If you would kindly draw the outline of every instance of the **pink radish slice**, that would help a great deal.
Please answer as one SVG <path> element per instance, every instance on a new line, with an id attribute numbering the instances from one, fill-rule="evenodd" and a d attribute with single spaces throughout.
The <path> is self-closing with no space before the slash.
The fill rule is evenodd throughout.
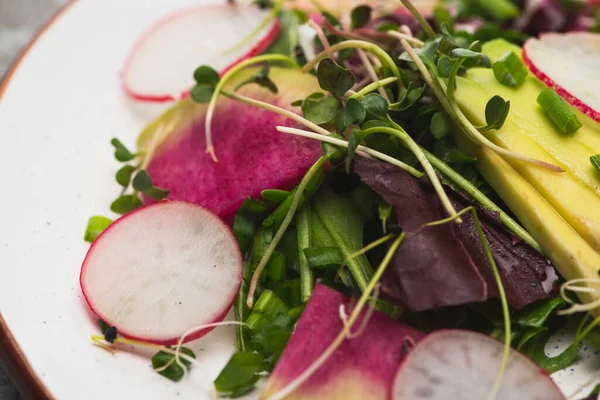
<path id="1" fill-rule="evenodd" d="M 254 38 L 241 46 L 236 46 L 246 39 L 268 16 L 270 12 L 251 5 L 229 5 L 228 4 L 198 7 L 178 12 L 167 17 L 150 27 L 136 43 L 124 66 L 122 78 L 122 86 L 127 95 L 137 100 L 157 102 L 173 101 L 186 96 L 193 85 L 193 72 L 199 65 L 209 65 L 223 73 L 238 62 L 263 52 L 279 34 L 279 24 L 276 18 Z"/>
<path id="2" fill-rule="evenodd" d="M 531 38 L 525 44 L 523 50 L 523 59 L 533 74 L 541 80 L 548 86 L 554 88 L 561 97 L 585 114 L 600 123 L 600 74 L 600 34 L 580 32 L 570 32 L 568 33 L 544 33 L 539 39 Z"/>
<path id="3" fill-rule="evenodd" d="M 415 346 L 399 367 L 390 396 L 390 400 L 443 400 L 450 399 L 473 400 L 487 399 L 491 393 L 501 362 L 504 345 L 500 342 L 485 335 L 469 331 L 455 330 L 442 330 L 429 335 Z M 515 350 L 511 350 L 509 361 L 496 400 L 560 400 L 565 398 L 546 372 L 526 357 Z"/>
<path id="4" fill-rule="evenodd" d="M 97 316 L 111 326 L 115 326 L 121 336 L 158 344 L 175 344 L 184 333 L 198 326 L 221 321 L 230 309 L 241 283 L 243 265 L 240 250 L 229 227 L 213 214 L 202 207 L 184 202 L 163 202 L 141 208 L 120 218 L 98 237 L 89 250 L 81 269 L 80 281 L 83 293 L 89 306 Z M 211 329 L 205 329 L 187 337 L 186 342 L 207 334 Z"/>

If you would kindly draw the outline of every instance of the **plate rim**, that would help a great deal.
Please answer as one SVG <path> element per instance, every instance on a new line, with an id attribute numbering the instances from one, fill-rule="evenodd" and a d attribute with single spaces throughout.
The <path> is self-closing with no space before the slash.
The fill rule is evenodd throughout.
<path id="1" fill-rule="evenodd" d="M 21 348 L 0 311 L 0 359 L 10 376 L 22 395 L 26 398 L 33 399 L 54 400 L 55 398 L 32 367 L 27 357 Z M 50 19 L 48 19 L 21 50 L 18 55 L 12 62 L 6 73 L 0 79 L 0 101 L 1 101 L 11 81 L 14 74 L 34 46 L 38 41 L 78 0 L 67 0 L 67 3 L 59 8 Z"/>

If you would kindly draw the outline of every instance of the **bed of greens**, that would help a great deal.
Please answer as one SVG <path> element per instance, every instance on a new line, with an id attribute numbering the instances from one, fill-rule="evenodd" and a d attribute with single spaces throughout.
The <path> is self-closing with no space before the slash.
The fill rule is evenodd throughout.
<path id="1" fill-rule="evenodd" d="M 201 360 L 184 344 L 223 324 L 235 327 L 237 349 L 213 383 L 218 396 L 235 398 L 257 390 L 263 399 L 447 399 L 536 399 L 593 398 L 600 390 L 600 379 L 593 379 L 578 393 L 563 393 L 549 375 L 576 363 L 583 346 L 600 347 L 600 90 L 600 2 L 575 0 L 519 1 L 282 1 L 231 2 L 184 11 L 154 25 L 135 46 L 123 69 L 123 89 L 135 101 L 163 103 L 171 107 L 142 131 L 135 151 L 113 138 L 120 194 L 109 207 L 120 219 L 95 216 L 89 220 L 84 239 L 92 244 L 81 269 L 81 286 L 89 306 L 101 321 L 102 335 L 93 336 L 94 343 L 112 352 L 124 344 L 154 348 L 153 370 L 177 383 Z M 222 42 L 183 52 L 170 44 L 175 33 L 201 38 L 201 29 L 219 18 L 232 24 L 223 31 Z M 551 336 L 568 325 L 574 328 L 574 341 L 559 354 L 550 358 L 545 350 Z"/>

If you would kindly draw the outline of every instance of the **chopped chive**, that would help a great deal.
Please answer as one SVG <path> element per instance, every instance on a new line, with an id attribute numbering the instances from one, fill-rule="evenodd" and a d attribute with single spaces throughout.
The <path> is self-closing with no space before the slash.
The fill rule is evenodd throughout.
<path id="1" fill-rule="evenodd" d="M 337 268 L 344 263 L 344 258 L 339 248 L 337 247 L 311 247 L 304 249 L 304 255 L 306 256 L 307 260 L 311 267 L 320 269 Z"/>
<path id="2" fill-rule="evenodd" d="M 268 279 L 276 283 L 282 281 L 285 275 L 286 257 L 282 254 L 276 251 L 274 251 L 268 264 L 267 269 Z"/>
<path id="3" fill-rule="evenodd" d="M 253 309 L 257 311 L 262 313 L 266 318 L 271 319 L 275 317 L 278 313 L 282 313 L 287 314 L 289 309 L 287 305 L 273 292 L 271 290 L 265 289 L 261 294 Z"/>
<path id="4" fill-rule="evenodd" d="M 582 125 L 578 120 L 574 112 L 570 109 L 568 104 L 551 88 L 546 88 L 538 96 L 537 101 L 545 113 L 553 122 L 560 131 L 566 134 L 571 134 L 577 131 Z"/>
<path id="5" fill-rule="evenodd" d="M 279 190 L 275 189 L 271 189 L 269 190 L 265 190 L 261 192 L 261 197 L 268 201 L 279 204 L 283 203 L 290 193 L 289 191 Z"/>
<path id="6" fill-rule="evenodd" d="M 252 352 L 235 352 L 214 382 L 215 389 L 220 396 L 227 396 L 232 398 L 239 397 L 253 389 L 255 384 L 260 378 L 259 372 L 263 370 L 264 357 L 260 354 Z"/>
<path id="7" fill-rule="evenodd" d="M 520 86 L 524 81 L 528 73 L 527 69 L 520 57 L 515 53 L 511 51 L 501 56 L 493 66 L 493 71 L 496 78 L 503 85 L 514 88 Z"/>
<path id="8" fill-rule="evenodd" d="M 233 226 L 233 232 L 243 254 L 247 252 L 250 246 L 258 222 L 267 209 L 267 205 L 263 202 L 248 197 L 242 204 L 235 215 Z"/>
<path id="9" fill-rule="evenodd" d="M 92 216 L 89 220 L 87 226 L 84 237 L 84 241 L 92 243 L 113 221 L 111 219 L 101 216 Z"/>
<path id="10" fill-rule="evenodd" d="M 250 330 L 255 331 L 261 327 L 269 323 L 269 321 L 262 313 L 255 311 L 253 311 L 249 316 L 245 322 Z"/>
<path id="11" fill-rule="evenodd" d="M 174 361 L 175 356 L 172 354 L 161 350 L 151 358 L 153 369 L 158 370 L 157 372 L 164 377 L 174 382 L 178 382 L 183 378 L 185 371 L 178 363 Z M 181 349 L 181 353 L 192 358 L 196 358 L 195 354 L 189 348 L 183 347 Z M 180 360 L 188 370 L 192 363 L 187 359 L 182 357 Z"/>
<path id="12" fill-rule="evenodd" d="M 312 210 L 309 204 L 307 205 L 299 211 L 296 219 L 297 223 L 297 240 L 300 269 L 301 297 L 303 301 L 308 301 L 312 293 L 314 278 L 310 265 L 303 251 L 305 249 L 311 246 L 312 242 L 311 233 L 311 225 Z"/>

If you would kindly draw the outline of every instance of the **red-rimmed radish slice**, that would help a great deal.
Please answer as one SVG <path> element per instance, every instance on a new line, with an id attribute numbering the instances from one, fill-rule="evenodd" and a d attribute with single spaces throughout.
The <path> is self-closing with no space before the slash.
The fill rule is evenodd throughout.
<path id="1" fill-rule="evenodd" d="M 492 391 L 501 362 L 504 345 L 500 342 L 485 335 L 469 331 L 455 330 L 441 330 L 429 335 L 415 346 L 401 364 L 396 375 L 390 396 L 390 400 L 444 400 L 448 399 L 477 400 L 487 399 Z M 515 350 L 511 350 L 507 368 L 495 400 L 564 400 L 564 397 L 547 373 L 525 356 Z"/>
<path id="2" fill-rule="evenodd" d="M 176 100 L 187 95 L 193 84 L 193 72 L 199 65 L 209 65 L 223 73 L 238 62 L 261 53 L 272 43 L 279 33 L 279 24 L 276 17 L 255 36 L 251 40 L 247 40 L 252 33 L 262 25 L 269 15 L 270 10 L 262 10 L 253 5 L 223 5 L 197 7 L 178 12 L 166 17 L 149 28 L 136 43 L 124 66 L 122 77 L 122 86 L 127 95 L 137 100 L 159 102 Z"/>
<path id="3" fill-rule="evenodd" d="M 571 32 L 567 33 L 544 33 L 539 39 L 531 38 L 525 44 L 523 50 L 523 59 L 533 74 L 541 80 L 548 86 L 553 88 L 564 99 L 582 112 L 596 121 L 600 123 L 600 72 L 600 34 L 581 32 Z"/>
<path id="4" fill-rule="evenodd" d="M 106 229 L 93 243 L 82 265 L 80 280 L 83 293 L 90 308 L 97 316 L 111 326 L 115 326 L 121 336 L 159 344 L 175 344 L 184 333 L 196 327 L 221 321 L 230 309 L 241 283 L 243 266 L 240 250 L 230 228 L 205 208 L 193 204 L 181 202 L 163 202 L 141 208 L 122 217 Z M 186 342 L 205 335 L 211 329 L 205 329 L 187 337 Z"/>

